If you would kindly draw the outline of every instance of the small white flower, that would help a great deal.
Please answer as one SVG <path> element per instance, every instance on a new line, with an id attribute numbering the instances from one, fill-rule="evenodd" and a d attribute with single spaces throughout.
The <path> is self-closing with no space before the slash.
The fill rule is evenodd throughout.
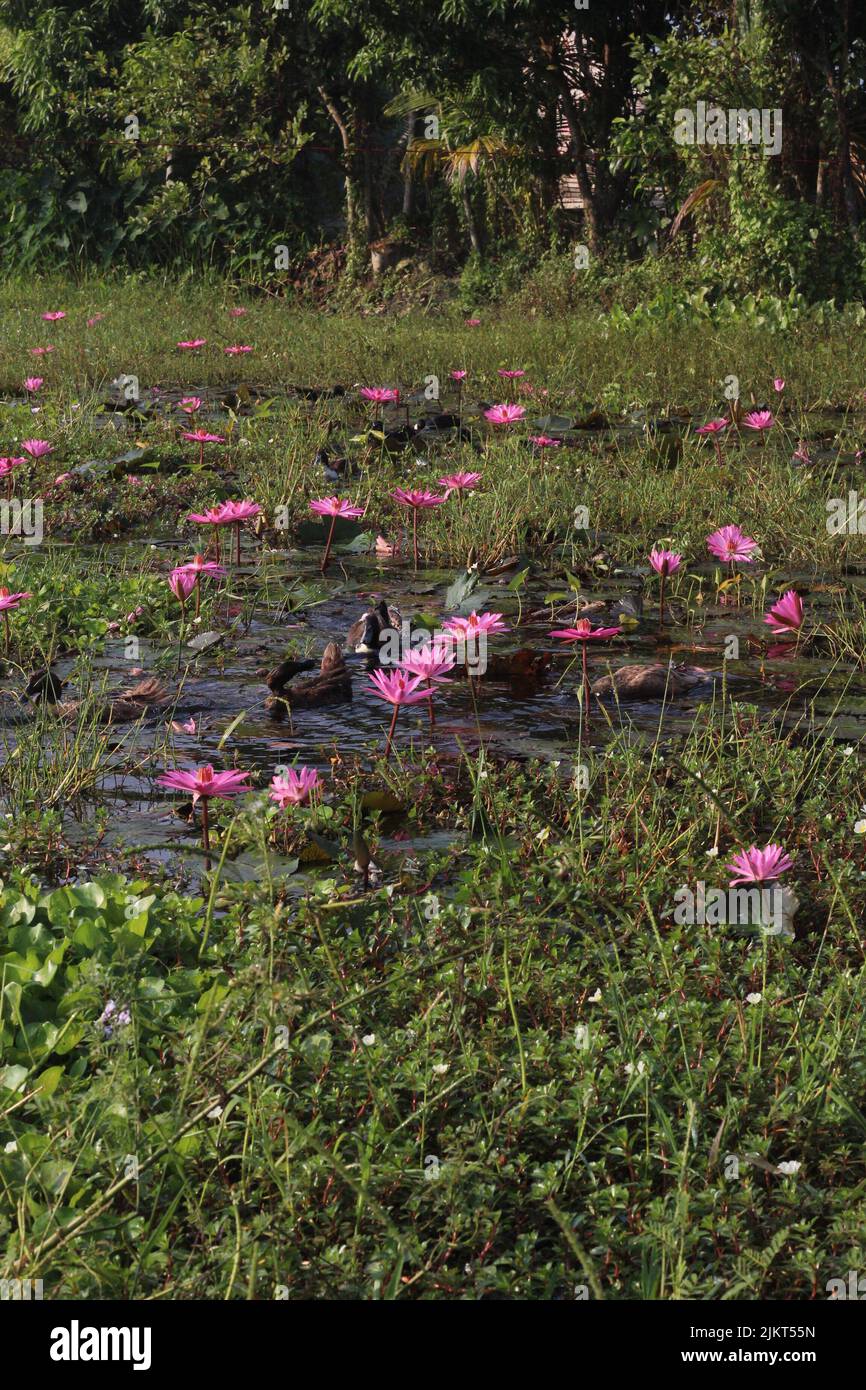
<path id="1" fill-rule="evenodd" d="M 785 1161 L 777 1165 L 777 1172 L 785 1176 L 794 1175 L 798 1172 L 802 1165 L 800 1161 Z"/>
<path id="2" fill-rule="evenodd" d="M 601 1001 L 602 997 L 602 993 L 600 988 L 597 988 L 594 994 L 590 995 L 587 1002 L 593 1003 L 597 1003 Z"/>
<path id="3" fill-rule="evenodd" d="M 855 822 L 853 828 L 855 834 L 860 835 L 866 834 L 866 819 L 862 819 Z"/>
<path id="4" fill-rule="evenodd" d="M 666 1010 L 658 1010 L 655 1015 L 656 1019 L 660 1021 L 665 1021 L 668 1015 Z"/>
<path id="5" fill-rule="evenodd" d="M 208 1118 L 213 1119 L 219 1119 L 223 1112 L 223 1106 L 216 1106 L 208 1112 Z"/>
<path id="6" fill-rule="evenodd" d="M 849 745 L 841 750 L 843 756 L 847 757 L 852 755 L 854 752 L 853 746 Z"/>
<path id="7" fill-rule="evenodd" d="M 18 1151 L 18 1146 L 16 1141 L 12 1140 L 5 1145 L 4 1152 L 8 1154 L 14 1153 Z"/>
<path id="8" fill-rule="evenodd" d="M 756 992 L 752 992 L 746 996 L 746 1002 L 751 1005 L 756 1005 L 762 1002 L 763 994 Z"/>
<path id="9" fill-rule="evenodd" d="M 643 1075 L 646 1068 L 645 1063 L 642 1059 L 636 1064 L 630 1062 L 625 1065 L 625 1070 L 627 1074 L 631 1075 L 637 1072 L 638 1075 Z"/>
<path id="10" fill-rule="evenodd" d="M 706 857 L 713 858 L 718 857 L 719 851 L 718 846 L 714 846 L 706 851 Z"/>
<path id="11" fill-rule="evenodd" d="M 376 1036 L 373 1032 L 362 1037 L 362 1042 L 364 1046 L 373 1046 L 376 1042 Z"/>
<path id="12" fill-rule="evenodd" d="M 435 1075 L 443 1075 L 447 1073 L 449 1069 L 449 1064 L 439 1063 L 441 1064 L 435 1064 L 432 1069 Z"/>

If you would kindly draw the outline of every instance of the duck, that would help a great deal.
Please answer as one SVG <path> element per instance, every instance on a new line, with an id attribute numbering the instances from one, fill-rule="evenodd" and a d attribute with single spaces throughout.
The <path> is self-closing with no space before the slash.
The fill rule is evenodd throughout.
<path id="1" fill-rule="evenodd" d="M 333 641 L 327 644 L 323 653 L 319 673 L 311 678 L 283 686 L 265 702 L 267 708 L 278 718 L 285 714 L 286 709 L 312 708 L 340 703 L 352 700 L 352 688 L 350 675 L 344 661 L 341 646 Z"/>
<path id="2" fill-rule="evenodd" d="M 488 655 L 485 671 L 479 673 L 480 679 L 489 681 L 506 683 L 525 693 L 539 684 L 552 665 L 553 657 L 551 653 L 536 652 L 529 648 L 521 648 L 513 653 Z M 474 677 L 475 672 L 470 669 L 465 673 Z"/>
<path id="3" fill-rule="evenodd" d="M 348 650 L 363 654 L 378 654 L 380 646 L 387 632 L 401 629 L 402 618 L 398 608 L 389 606 L 384 600 L 380 600 L 373 608 L 363 613 L 350 628 L 346 637 L 346 646 Z"/>
<path id="4" fill-rule="evenodd" d="M 613 698 L 621 702 L 655 701 L 678 699 L 699 685 L 712 681 L 722 674 L 697 667 L 658 663 L 650 663 L 623 667 L 595 681 L 591 687 L 592 694 L 600 699 Z"/>
<path id="5" fill-rule="evenodd" d="M 314 459 L 314 465 L 322 468 L 325 483 L 329 485 L 340 483 L 349 477 L 353 477 L 359 475 L 359 469 L 357 465 L 345 457 L 333 456 L 326 447 L 318 449 Z"/>
<path id="6" fill-rule="evenodd" d="M 264 680 L 270 690 L 275 694 L 281 694 L 285 686 L 297 675 L 314 669 L 316 664 L 314 660 L 310 659 L 287 658 L 271 670 L 263 669 L 256 672 L 258 677 Z"/>
<path id="7" fill-rule="evenodd" d="M 162 682 L 156 677 L 148 677 L 95 704 L 95 712 L 99 723 L 114 724 L 135 722 L 152 709 L 163 708 L 169 701 L 169 696 Z M 77 716 L 85 706 L 85 700 L 66 701 L 59 698 L 66 683 L 61 680 L 51 668 L 32 673 L 24 694 L 34 702 L 41 701 L 51 706 L 59 717 L 69 720 Z"/>

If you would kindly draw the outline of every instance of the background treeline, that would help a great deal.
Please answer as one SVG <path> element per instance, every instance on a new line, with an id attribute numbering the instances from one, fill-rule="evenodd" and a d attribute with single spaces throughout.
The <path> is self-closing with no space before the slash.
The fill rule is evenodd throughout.
<path id="1" fill-rule="evenodd" d="M 866 278 L 861 227 L 866 208 L 866 7 L 861 0 L 731 0 L 726 4 L 684 4 L 677 0 L 589 0 L 587 9 L 541 0 L 313 0 L 274 0 L 244 6 L 169 0 L 92 0 L 86 6 L 47 0 L 0 0 L 0 249 L 6 269 L 45 272 L 65 269 L 212 265 L 273 288 L 367 277 L 373 245 L 382 265 L 407 261 L 429 273 L 459 276 L 467 303 L 508 288 L 556 261 L 570 275 L 575 244 L 587 245 L 591 267 L 631 264 L 629 273 L 723 293 L 800 290 L 811 298 L 861 298 Z M 734 107 L 782 108 L 784 139 L 778 158 L 743 146 L 696 147 L 674 142 L 674 112 L 702 100 Z"/>

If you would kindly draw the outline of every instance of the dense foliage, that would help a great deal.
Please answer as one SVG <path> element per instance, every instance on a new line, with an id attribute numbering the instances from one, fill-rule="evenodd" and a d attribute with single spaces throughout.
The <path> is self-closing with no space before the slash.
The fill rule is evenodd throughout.
<path id="1" fill-rule="evenodd" d="M 396 257 L 451 276 L 462 269 L 472 299 L 509 288 L 519 267 L 553 250 L 571 263 L 575 244 L 587 246 L 591 264 L 659 256 L 678 263 L 685 279 L 728 292 L 762 288 L 850 298 L 862 293 L 861 223 L 866 14 L 849 0 L 748 0 L 697 6 L 663 0 L 623 0 L 579 9 L 543 0 L 447 0 L 430 10 L 398 0 L 277 0 L 271 5 L 219 5 L 190 0 L 103 1 L 84 7 L 47 0 L 0 0 L 0 130 L 9 159 L 1 175 L 0 246 L 8 263 L 24 268 L 216 263 L 279 292 L 307 284 L 327 252 L 331 280 L 348 265 L 351 281 L 369 273 L 368 246 L 390 242 Z M 762 145 L 676 143 L 676 112 L 701 102 L 781 114 L 781 148 L 770 154 Z M 583 206 L 564 206 L 566 179 Z"/>

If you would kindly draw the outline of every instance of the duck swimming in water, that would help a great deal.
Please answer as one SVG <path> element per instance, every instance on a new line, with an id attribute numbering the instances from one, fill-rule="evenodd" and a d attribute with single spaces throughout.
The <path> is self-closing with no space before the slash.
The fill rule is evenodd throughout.
<path id="1" fill-rule="evenodd" d="M 270 690 L 275 694 L 281 694 L 286 685 L 297 675 L 315 669 L 315 662 L 310 659 L 287 658 L 272 670 L 263 669 L 256 672 L 259 678 L 264 679 Z"/>
<path id="2" fill-rule="evenodd" d="M 643 665 L 625 666 L 595 681 L 591 688 L 593 695 L 600 699 L 613 698 L 621 702 L 658 701 L 665 699 L 672 700 L 680 698 L 696 687 L 705 684 L 711 684 L 714 679 L 720 678 L 722 673 L 684 665 L 666 665 L 661 662 Z"/>
<path id="3" fill-rule="evenodd" d="M 169 703 L 169 696 L 162 682 L 156 677 L 148 677 L 94 704 L 93 708 L 99 723 L 114 724 L 134 722 L 152 710 L 157 710 Z M 72 720 L 88 705 L 84 700 L 67 701 L 60 698 L 65 681 L 61 680 L 51 668 L 32 673 L 25 691 L 26 697 L 34 701 L 41 701 L 49 705 L 61 719 Z"/>
<path id="4" fill-rule="evenodd" d="M 401 613 L 394 607 L 389 607 L 384 600 L 380 600 L 373 608 L 367 611 L 352 625 L 347 634 L 346 641 L 346 649 L 359 653 L 377 655 L 387 632 L 399 631 L 402 621 Z"/>
<path id="5" fill-rule="evenodd" d="M 343 658 L 339 644 L 330 641 L 324 650 L 319 673 L 312 678 L 285 685 L 264 703 L 275 717 L 280 718 L 289 709 L 312 708 L 345 702 L 352 699 L 351 679 Z"/>

